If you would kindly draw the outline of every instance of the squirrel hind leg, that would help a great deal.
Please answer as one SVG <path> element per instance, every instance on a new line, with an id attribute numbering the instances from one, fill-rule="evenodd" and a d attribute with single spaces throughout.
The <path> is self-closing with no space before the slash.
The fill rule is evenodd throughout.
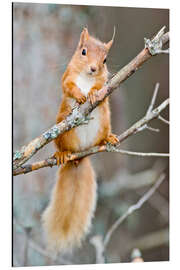
<path id="1" fill-rule="evenodd" d="M 71 151 L 67 151 L 59 152 L 61 151 L 56 151 L 53 156 L 54 157 L 55 157 L 57 161 L 57 163 L 58 167 L 61 163 L 61 165 L 67 163 L 70 159 L 71 161 L 72 153 Z"/>
<path id="2" fill-rule="evenodd" d="M 119 141 L 118 137 L 116 137 L 118 136 L 112 133 L 110 133 L 104 141 L 104 144 L 108 143 L 113 144 L 117 144 Z"/>

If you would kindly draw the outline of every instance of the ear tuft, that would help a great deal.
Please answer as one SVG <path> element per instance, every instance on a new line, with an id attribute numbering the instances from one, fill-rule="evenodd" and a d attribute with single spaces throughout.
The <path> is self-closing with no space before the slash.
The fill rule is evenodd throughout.
<path id="1" fill-rule="evenodd" d="M 79 44 L 79 47 L 82 47 L 85 41 L 87 41 L 89 37 L 89 35 L 87 27 L 85 27 L 81 33 Z"/>
<path id="2" fill-rule="evenodd" d="M 115 35 L 115 30 L 116 30 L 114 25 L 114 30 L 112 38 L 108 43 L 105 43 L 105 47 L 107 48 L 108 52 L 111 47 L 113 43 Z"/>

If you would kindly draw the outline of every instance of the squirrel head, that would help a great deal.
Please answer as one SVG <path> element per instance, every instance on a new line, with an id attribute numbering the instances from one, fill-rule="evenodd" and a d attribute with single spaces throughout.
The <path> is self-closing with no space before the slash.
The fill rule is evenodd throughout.
<path id="1" fill-rule="evenodd" d="M 93 37 L 88 33 L 88 29 L 84 28 L 81 34 L 78 46 L 76 50 L 75 57 L 76 61 L 76 66 L 81 73 L 82 71 L 86 74 L 90 76 L 98 76 L 107 71 L 106 63 L 106 59 L 109 51 L 113 43 L 114 37 L 114 33 L 112 38 L 109 42 L 105 43 L 104 43 Z"/>

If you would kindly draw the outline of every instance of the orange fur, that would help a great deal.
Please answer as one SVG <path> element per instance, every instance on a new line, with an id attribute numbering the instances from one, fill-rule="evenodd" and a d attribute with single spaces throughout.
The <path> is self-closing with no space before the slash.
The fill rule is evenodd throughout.
<path id="1" fill-rule="evenodd" d="M 72 152 L 77 152 L 93 146 L 117 140 L 115 136 L 111 133 L 110 114 L 108 97 L 91 113 L 93 120 L 89 121 L 88 125 L 79 126 L 59 136 L 55 140 L 55 144 L 57 148 L 56 155 L 58 162 L 65 163 L 58 172 L 57 182 L 53 191 L 50 203 L 43 215 L 43 223 L 47 236 L 49 245 L 59 251 L 66 251 L 75 246 L 79 246 L 85 235 L 89 230 L 96 203 L 96 183 L 93 170 L 88 158 L 84 158 L 77 162 L 68 161 L 68 155 Z M 96 101 L 96 97 L 95 93 L 102 88 L 108 77 L 108 73 L 106 65 L 104 61 L 112 44 L 112 40 L 106 44 L 90 36 L 86 28 L 82 32 L 78 46 L 62 78 L 63 97 L 56 119 L 57 123 L 61 122 L 71 111 L 76 102 L 80 104 L 89 99 L 92 103 Z M 83 55 L 82 50 L 85 50 L 86 55 Z"/>
<path id="2" fill-rule="evenodd" d="M 88 158 L 83 158 L 79 163 L 77 167 L 73 162 L 69 162 L 63 166 L 59 171 L 58 169 L 57 181 L 52 194 L 51 203 L 45 211 L 43 215 L 43 220 L 46 231 L 48 238 L 48 243 L 50 247 L 56 250 L 63 252 L 67 250 L 70 251 L 75 245 L 80 246 L 82 240 L 84 236 L 89 230 L 96 203 L 96 183 L 94 173 L 89 161 Z"/>

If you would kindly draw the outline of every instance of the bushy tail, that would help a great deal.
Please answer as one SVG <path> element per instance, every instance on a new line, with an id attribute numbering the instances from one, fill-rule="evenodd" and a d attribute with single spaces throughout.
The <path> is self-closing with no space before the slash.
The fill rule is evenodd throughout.
<path id="1" fill-rule="evenodd" d="M 49 205 L 43 214 L 42 218 L 45 232 L 46 234 L 48 243 L 50 248 L 57 251 L 64 252 L 71 250 L 75 246 L 80 246 L 82 240 L 88 231 L 90 227 L 93 214 L 95 209 L 96 203 L 96 184 L 94 172 L 92 167 L 88 158 L 87 157 L 80 160 L 77 166 L 73 162 L 69 162 L 63 166 L 58 170 L 58 178 L 53 191 L 52 194 L 51 200 Z"/>

